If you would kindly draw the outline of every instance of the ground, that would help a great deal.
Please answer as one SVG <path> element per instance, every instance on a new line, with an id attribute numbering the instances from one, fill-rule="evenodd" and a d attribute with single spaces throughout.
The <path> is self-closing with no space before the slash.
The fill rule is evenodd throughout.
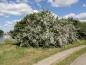
<path id="1" fill-rule="evenodd" d="M 86 53 L 83 54 L 73 61 L 74 62 L 69 65 L 86 65 Z"/>

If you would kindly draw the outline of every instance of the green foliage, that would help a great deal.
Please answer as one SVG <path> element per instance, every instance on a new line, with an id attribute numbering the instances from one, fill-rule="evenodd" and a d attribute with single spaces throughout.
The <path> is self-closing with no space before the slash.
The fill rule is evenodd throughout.
<path id="1" fill-rule="evenodd" d="M 75 24 L 70 22 L 74 21 L 73 19 L 69 20 L 69 19 L 66 20 L 59 20 L 52 15 L 53 14 L 48 11 L 42 11 L 38 13 L 35 13 L 28 15 L 25 17 L 24 18 L 24 19 L 18 22 L 17 23 L 15 26 L 13 31 L 11 31 L 11 35 L 18 43 L 17 45 L 21 46 L 32 47 L 53 47 L 64 46 L 66 44 L 71 43 L 76 40 L 77 40 L 77 38 Z M 63 23 L 62 21 L 63 21 L 65 22 Z"/>
<path id="2" fill-rule="evenodd" d="M 4 34 L 4 33 L 1 29 L 0 32 L 0 36 Z"/>
<path id="3" fill-rule="evenodd" d="M 86 22 L 80 22 L 78 25 L 79 28 L 78 33 L 80 37 L 81 38 L 82 38 L 86 39 Z"/>

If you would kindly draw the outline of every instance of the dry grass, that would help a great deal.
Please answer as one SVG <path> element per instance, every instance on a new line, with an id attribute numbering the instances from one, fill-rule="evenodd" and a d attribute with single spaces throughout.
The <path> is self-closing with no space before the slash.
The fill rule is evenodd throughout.
<path id="1" fill-rule="evenodd" d="M 18 48 L 14 46 L 10 45 L 12 46 L 8 45 L 2 45 L 0 48 L 0 65 L 31 65 L 39 60 L 44 59 L 42 58 L 47 57 L 59 51 L 61 49 L 54 48 L 50 49 L 49 47 L 49 49 L 35 48 Z M 1 49 L 1 47 L 2 47 L 2 48 Z"/>

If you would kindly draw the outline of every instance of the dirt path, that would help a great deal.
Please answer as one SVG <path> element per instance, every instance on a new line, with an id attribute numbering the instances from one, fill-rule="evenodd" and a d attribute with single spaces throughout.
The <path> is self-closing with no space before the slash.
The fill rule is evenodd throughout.
<path id="1" fill-rule="evenodd" d="M 76 59 L 74 61 L 71 65 L 86 65 L 86 53 L 83 54 Z"/>
<path id="2" fill-rule="evenodd" d="M 42 60 L 35 64 L 32 65 L 50 65 L 54 63 L 54 62 L 58 62 L 57 63 L 62 60 L 64 59 L 74 52 L 80 50 L 82 48 L 86 47 L 85 45 L 80 46 L 76 47 L 63 51 L 58 53 L 47 58 Z"/>

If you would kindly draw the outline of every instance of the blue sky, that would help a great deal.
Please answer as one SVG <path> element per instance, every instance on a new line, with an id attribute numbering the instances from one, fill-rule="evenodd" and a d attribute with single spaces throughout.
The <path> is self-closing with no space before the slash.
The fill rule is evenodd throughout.
<path id="1" fill-rule="evenodd" d="M 14 26 L 16 22 L 20 20 L 27 14 L 34 13 L 32 12 L 37 12 L 42 9 L 44 9 L 48 10 L 52 12 L 56 15 L 60 17 L 62 17 L 66 18 L 70 17 L 79 18 L 77 19 L 85 21 L 86 19 L 86 0 L 0 0 L 0 29 L 5 30 L 3 31 L 8 32 L 13 29 Z"/>

